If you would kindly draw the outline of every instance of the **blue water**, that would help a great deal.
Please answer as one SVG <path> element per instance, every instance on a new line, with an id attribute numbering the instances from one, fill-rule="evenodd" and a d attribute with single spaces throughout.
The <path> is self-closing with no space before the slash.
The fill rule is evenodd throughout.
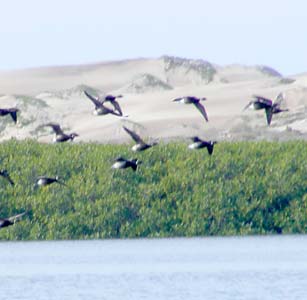
<path id="1" fill-rule="evenodd" d="M 277 236 L 269 237 L 164 239 L 116 240 L 92 241 L 13 242 L 0 242 L 0 299 L 32 299 L 71 299 L 75 300 L 84 299 L 203 299 L 307 299 L 307 236 Z"/>

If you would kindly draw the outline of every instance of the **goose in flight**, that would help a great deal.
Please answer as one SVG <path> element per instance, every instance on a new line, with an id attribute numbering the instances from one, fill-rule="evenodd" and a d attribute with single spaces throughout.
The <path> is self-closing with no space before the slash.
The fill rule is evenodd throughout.
<path id="1" fill-rule="evenodd" d="M 75 137 L 79 136 L 77 133 L 65 134 L 58 123 L 48 123 L 40 126 L 39 127 L 39 128 L 44 127 L 51 127 L 55 134 L 54 139 L 53 137 L 53 142 L 57 143 L 61 142 L 65 142 L 70 140 L 73 141 Z"/>
<path id="2" fill-rule="evenodd" d="M 206 141 L 202 140 L 196 136 L 191 138 L 193 142 L 193 143 L 188 146 L 189 149 L 198 149 L 207 148 L 209 155 L 212 155 L 215 143 L 216 145 L 217 143 L 217 141 Z"/>
<path id="3" fill-rule="evenodd" d="M 264 109 L 266 114 L 267 124 L 270 125 L 272 120 L 273 115 L 276 114 L 287 111 L 289 111 L 288 109 L 284 109 L 280 108 L 282 100 L 284 99 L 283 94 L 284 93 L 279 93 L 275 100 L 275 101 L 265 97 L 257 95 L 253 95 L 254 100 L 250 101 L 246 106 L 244 109 L 245 110 L 250 107 L 251 107 L 255 110 L 259 110 Z"/>
<path id="4" fill-rule="evenodd" d="M 103 115 L 112 114 L 120 117 L 124 116 L 120 106 L 116 99 L 122 97 L 122 95 L 115 96 L 111 95 L 106 96 L 101 100 L 88 93 L 87 91 L 84 91 L 84 93 L 92 102 L 95 106 L 95 109 L 93 113 L 96 115 Z M 109 108 L 104 105 L 105 102 L 109 102 L 113 105 L 114 109 L 115 110 L 113 110 Z"/>
<path id="5" fill-rule="evenodd" d="M 133 131 L 124 126 L 123 127 L 123 128 L 131 137 L 136 143 L 132 148 L 132 151 L 143 151 L 152 147 L 153 146 L 157 145 L 157 143 L 155 142 L 151 143 L 151 144 L 144 142 L 142 138 L 137 134 Z"/>
<path id="6" fill-rule="evenodd" d="M 201 101 L 205 101 L 206 99 L 205 97 L 201 98 L 199 98 L 192 96 L 184 96 L 186 97 L 182 97 L 174 99 L 173 102 L 176 102 L 184 104 L 194 104 L 194 105 L 200 112 L 207 122 L 209 121 L 207 113 L 204 106 L 199 102 Z"/>
<path id="7" fill-rule="evenodd" d="M 129 160 L 122 157 L 120 157 L 116 159 L 114 164 L 112 166 L 113 169 L 125 169 L 130 167 L 134 170 L 132 171 L 136 171 L 138 166 L 138 165 L 142 162 L 137 159 L 135 159 Z"/>

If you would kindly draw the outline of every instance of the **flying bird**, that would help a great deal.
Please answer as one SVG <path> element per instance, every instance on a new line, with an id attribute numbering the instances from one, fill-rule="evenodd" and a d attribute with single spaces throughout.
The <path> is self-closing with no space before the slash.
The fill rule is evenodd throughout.
<path id="1" fill-rule="evenodd" d="M 55 134 L 54 139 L 53 137 L 53 142 L 57 143 L 69 141 L 69 140 L 73 141 L 75 137 L 79 136 L 77 133 L 65 134 L 61 128 L 59 124 L 55 123 L 49 123 L 39 126 L 39 128 L 44 127 L 51 127 Z"/>
<path id="2" fill-rule="evenodd" d="M 6 109 L 0 109 L 0 116 L 5 116 L 9 114 L 10 114 L 10 115 L 16 125 L 17 121 L 17 112 L 20 110 L 17 108 L 8 108 Z"/>
<path id="3" fill-rule="evenodd" d="M 7 180 L 13 187 L 14 183 L 9 174 L 7 170 L 3 169 L 4 170 L 0 170 L 0 176 L 1 176 Z"/>
<path id="4" fill-rule="evenodd" d="M 114 95 L 109 94 L 105 96 L 102 102 L 104 103 L 105 102 L 110 102 L 113 106 L 115 111 L 119 111 L 118 112 L 122 117 L 123 115 L 123 113 L 119 104 L 116 100 L 117 98 L 121 98 L 123 97 L 122 95 L 118 95 L 114 96 Z"/>
<path id="5" fill-rule="evenodd" d="M 87 91 L 84 91 L 84 93 L 92 102 L 95 106 L 95 109 L 93 113 L 96 115 L 103 115 L 112 114 L 121 117 L 123 116 L 123 112 L 122 111 L 119 104 L 116 100 L 116 98 L 119 98 L 123 96 L 121 95 L 116 96 L 110 95 L 108 95 L 101 100 L 88 93 Z M 104 105 L 105 102 L 109 102 L 113 105 L 114 109 L 114 110 L 109 108 Z M 124 116 L 124 117 L 128 117 L 126 116 Z"/>
<path id="6" fill-rule="evenodd" d="M 46 186 L 51 184 L 56 183 L 66 186 L 66 184 L 59 180 L 58 176 L 54 177 L 56 178 L 44 176 L 39 176 L 36 180 L 36 185 L 39 186 Z"/>
<path id="7" fill-rule="evenodd" d="M 136 171 L 138 166 L 138 165 L 142 162 L 137 159 L 135 159 L 129 160 L 122 157 L 120 157 L 116 159 L 114 164 L 112 166 L 113 169 L 125 169 L 130 167 L 134 170 L 132 171 Z"/>
<path id="8" fill-rule="evenodd" d="M 2 228 L 10 226 L 14 224 L 19 221 L 20 221 L 21 217 L 27 213 L 28 212 L 24 212 L 19 214 L 18 214 L 14 216 L 12 216 L 8 218 L 0 218 L 0 228 Z"/>
<path id="9" fill-rule="evenodd" d="M 281 103 L 284 98 L 283 93 L 279 93 L 274 102 L 271 99 L 263 97 L 264 96 L 253 95 L 254 100 L 250 101 L 246 106 L 244 109 L 245 110 L 250 107 L 251 107 L 255 110 L 259 110 L 264 109 L 266 114 L 267 124 L 270 125 L 271 123 L 272 118 L 273 114 L 277 114 L 283 112 L 288 111 L 288 109 L 281 109 Z"/>
<path id="10" fill-rule="evenodd" d="M 196 149 L 207 148 L 209 155 L 212 155 L 215 143 L 216 145 L 217 143 L 217 141 L 206 141 L 202 140 L 196 136 L 191 138 L 193 142 L 193 143 L 188 146 L 189 149 Z"/>
<path id="11" fill-rule="evenodd" d="M 150 144 L 149 143 L 145 143 L 141 137 L 133 131 L 124 126 L 123 127 L 123 128 L 131 137 L 136 143 L 132 148 L 132 151 L 143 151 L 152 147 L 153 146 L 157 145 L 156 141 Z"/>
<path id="12" fill-rule="evenodd" d="M 203 98 L 199 98 L 192 96 L 184 96 L 186 97 L 182 97 L 174 99 L 173 102 L 176 102 L 184 104 L 194 104 L 194 105 L 200 112 L 207 122 L 209 121 L 207 113 L 204 106 L 199 102 L 202 101 L 208 100 L 204 97 Z"/>

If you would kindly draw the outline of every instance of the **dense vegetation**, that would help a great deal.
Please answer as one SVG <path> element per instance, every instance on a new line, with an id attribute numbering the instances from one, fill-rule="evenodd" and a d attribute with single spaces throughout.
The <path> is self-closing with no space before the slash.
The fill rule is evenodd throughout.
<path id="1" fill-rule="evenodd" d="M 209 156 L 206 149 L 197 151 L 188 150 L 186 144 L 182 143 L 161 144 L 143 153 L 133 154 L 128 145 L 68 144 L 47 145 L 30 141 L 18 142 L 14 140 L 0 144 L 0 168 L 8 170 L 16 184 L 11 187 L 4 178 L 0 178 L 0 217 L 7 217 L 26 210 L 30 213 L 14 225 L 0 230 L 0 239 L 77 239 L 127 237 L 155 237 L 178 236 L 221 235 L 281 233 L 307 233 L 307 143 L 302 141 L 280 143 L 260 142 L 242 142 L 230 143 L 222 142 L 216 145 L 213 155 Z M 114 170 L 110 167 L 117 156 L 123 156 L 128 158 L 137 157 L 143 161 L 138 170 Z M 59 176 L 69 187 L 56 184 L 40 188 L 34 186 L 35 178 L 40 175 Z"/>

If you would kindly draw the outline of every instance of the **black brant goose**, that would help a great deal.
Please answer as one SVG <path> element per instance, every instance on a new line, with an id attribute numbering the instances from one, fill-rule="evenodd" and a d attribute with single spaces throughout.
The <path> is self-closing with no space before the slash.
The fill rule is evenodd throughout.
<path id="1" fill-rule="evenodd" d="M 119 104 L 116 100 L 116 98 L 122 97 L 122 95 L 116 96 L 108 95 L 102 100 L 93 96 L 86 91 L 84 91 L 84 94 L 92 101 L 95 106 L 95 110 L 94 110 L 93 114 L 97 115 L 101 115 L 112 114 L 120 117 L 124 115 L 123 114 Z M 114 110 L 113 110 L 109 108 L 104 105 L 105 102 L 109 102 L 114 106 Z M 126 117 L 128 116 L 123 116 Z"/>
<path id="2" fill-rule="evenodd" d="M 207 99 L 205 98 L 199 98 L 192 96 L 184 96 L 186 97 L 177 98 L 172 101 L 174 102 L 178 102 L 184 104 L 194 104 L 195 106 L 200 112 L 207 122 L 209 121 L 208 116 L 206 112 L 205 108 L 200 102 L 200 101 L 204 101 Z"/>
<path id="3" fill-rule="evenodd" d="M 132 151 L 143 151 L 152 147 L 153 146 L 157 145 L 157 142 L 154 142 L 150 144 L 146 143 L 142 140 L 140 136 L 133 131 L 124 126 L 123 127 L 123 128 L 131 137 L 136 143 L 132 148 Z"/>
<path id="4" fill-rule="evenodd" d="M 37 177 L 36 181 L 36 185 L 39 186 L 46 186 L 51 184 L 56 183 L 66 186 L 66 184 L 61 181 L 60 182 L 58 176 L 55 177 L 55 178 L 44 176 L 40 176 L 38 177 Z"/>
<path id="5" fill-rule="evenodd" d="M 253 95 L 254 100 L 250 101 L 244 109 L 245 110 L 251 106 L 254 110 L 258 110 L 265 109 L 267 121 L 267 124 L 270 125 L 271 123 L 272 118 L 273 114 L 276 114 L 282 112 L 288 111 L 288 109 L 282 109 L 280 108 L 281 102 L 284 98 L 282 93 L 279 93 L 274 102 L 270 99 L 261 96 L 255 95 Z"/>
<path id="6" fill-rule="evenodd" d="M 190 138 L 192 139 L 193 143 L 188 146 L 189 149 L 199 149 L 204 148 L 206 147 L 208 151 L 209 155 L 212 155 L 214 146 L 217 142 L 218 141 L 206 141 L 199 139 L 201 138 L 195 137 Z"/>
<path id="7" fill-rule="evenodd" d="M 77 133 L 65 134 L 61 128 L 59 124 L 55 123 L 49 123 L 45 124 L 38 127 L 51 127 L 55 134 L 54 139 L 53 137 L 53 142 L 57 143 L 61 142 L 65 142 L 70 140 L 73 141 L 75 137 L 79 136 Z"/>
<path id="8" fill-rule="evenodd" d="M 138 165 L 142 162 L 137 159 L 128 160 L 123 158 L 124 157 L 120 157 L 116 159 L 115 162 L 112 166 L 113 169 L 125 169 L 130 167 L 134 170 L 132 171 L 136 171 L 138 166 Z"/>

